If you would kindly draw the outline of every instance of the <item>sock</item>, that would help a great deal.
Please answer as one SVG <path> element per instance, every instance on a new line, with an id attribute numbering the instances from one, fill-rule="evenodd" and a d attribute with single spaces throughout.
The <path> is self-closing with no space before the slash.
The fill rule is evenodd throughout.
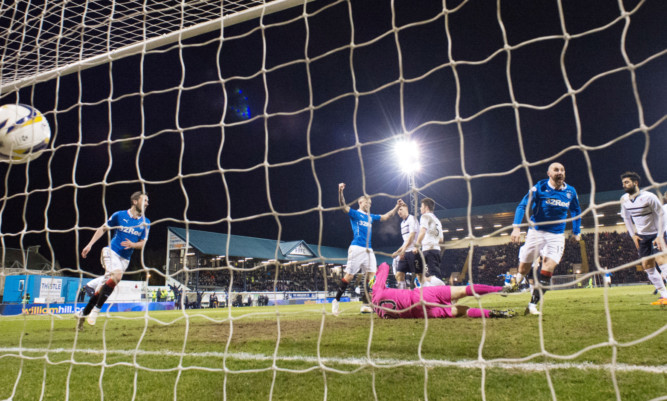
<path id="1" fill-rule="evenodd" d="M 113 291 L 116 283 L 112 280 L 114 279 L 109 279 L 102 287 L 99 292 L 98 300 L 95 306 L 100 309 L 101 309 L 104 304 L 107 300 Z"/>
<path id="2" fill-rule="evenodd" d="M 406 285 L 406 281 L 401 281 L 399 282 L 398 283 L 398 289 L 405 289 L 407 284 Z"/>
<path id="3" fill-rule="evenodd" d="M 543 287 L 541 288 L 535 288 L 533 289 L 530 303 L 536 305 L 540 302 L 542 295 L 548 290 Z M 538 282 L 543 286 L 547 286 L 550 284 L 551 272 L 543 272 L 548 273 L 548 277 L 541 272 L 538 276 Z"/>
<path id="4" fill-rule="evenodd" d="M 365 304 L 369 305 L 373 304 L 372 303 L 371 297 L 372 299 L 371 293 L 372 289 L 367 286 L 364 286 L 363 296 L 364 302 Z"/>
<path id="5" fill-rule="evenodd" d="M 660 265 L 659 268 L 661 272 L 661 277 L 662 275 L 663 280 L 667 280 L 667 262 L 666 264 Z"/>
<path id="6" fill-rule="evenodd" d="M 542 286 L 540 294 L 540 289 L 536 288 L 532 291 L 531 303 L 537 305 L 541 299 L 541 298 L 547 291 L 545 287 L 550 285 L 551 278 L 554 273 L 546 271 L 541 271 L 538 275 L 538 281 Z"/>
<path id="7" fill-rule="evenodd" d="M 345 291 L 349 283 L 343 278 L 342 280 L 341 278 L 341 283 L 337 292 L 336 297 L 335 299 L 339 302 L 342 295 Z"/>
<path id="8" fill-rule="evenodd" d="M 99 296 L 99 294 L 94 294 L 94 295 L 90 297 L 88 304 L 84 307 L 82 314 L 82 316 L 86 316 L 90 314 L 91 311 L 96 304 L 98 300 Z"/>
<path id="9" fill-rule="evenodd" d="M 473 294 L 473 286 L 474 288 L 474 292 L 478 294 L 479 295 L 481 295 L 489 293 L 493 293 L 501 291 L 503 287 L 497 286 L 493 286 L 481 284 L 474 284 L 474 285 L 466 287 L 466 295 L 468 296 L 472 296 Z"/>
<path id="10" fill-rule="evenodd" d="M 517 273 L 515 277 L 515 283 L 521 283 L 524 277 L 524 275 L 520 273 Z"/>
<path id="11" fill-rule="evenodd" d="M 538 304 L 541 299 L 541 294 L 539 289 L 537 288 L 535 288 L 532 293 L 531 299 L 530 303 L 536 305 Z"/>
<path id="12" fill-rule="evenodd" d="M 653 284 L 658 292 L 660 292 L 660 296 L 663 298 L 667 298 L 667 289 L 666 289 L 662 278 L 660 274 L 655 268 L 652 268 L 644 270 L 647 274 L 649 279 Z"/>
<path id="13" fill-rule="evenodd" d="M 490 311 L 485 309 L 473 308 L 469 308 L 466 313 L 468 317 L 473 318 L 479 318 L 483 315 L 487 318 L 489 318 L 489 315 Z"/>
<path id="14" fill-rule="evenodd" d="M 549 286 L 553 273 L 548 271 L 541 271 L 538 275 L 538 281 L 544 286 Z"/>

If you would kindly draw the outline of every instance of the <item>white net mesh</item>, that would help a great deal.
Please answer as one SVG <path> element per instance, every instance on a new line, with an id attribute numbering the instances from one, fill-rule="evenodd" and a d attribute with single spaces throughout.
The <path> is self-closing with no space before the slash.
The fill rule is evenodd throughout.
<path id="1" fill-rule="evenodd" d="M 230 307 L 232 296 L 255 284 L 277 300 L 290 283 L 312 280 L 319 291 L 338 283 L 325 262 L 345 263 L 345 256 L 324 257 L 326 245 L 345 249 L 351 237 L 348 221 L 337 206 L 337 183 L 347 182 L 347 201 L 365 193 L 373 197 L 373 211 L 382 214 L 410 192 L 393 162 L 392 144 L 407 137 L 422 143 L 422 171 L 415 177 L 418 190 L 448 208 L 518 201 L 555 160 L 566 165 L 569 183 L 591 196 L 584 214 L 592 215 L 617 201 L 597 200 L 596 193 L 618 188 L 618 175 L 625 170 L 641 171 L 645 184 L 657 189 L 666 182 L 664 160 L 667 93 L 664 83 L 667 9 L 661 1 L 587 2 L 389 1 L 237 2 L 227 1 L 91 2 L 0 2 L 2 103 L 28 103 L 45 113 L 54 134 L 49 150 L 26 165 L 5 164 L 0 213 L 3 281 L 23 273 L 25 282 L 11 295 L 18 305 L 33 288 L 29 276 L 62 274 L 88 277 L 101 273 L 96 256 L 83 260 L 79 255 L 95 229 L 115 211 L 128 207 L 129 194 L 140 189 L 150 193 L 151 238 L 143 252 L 135 252 L 134 265 L 124 279 L 148 281 L 147 275 L 213 281 L 211 287 L 227 293 L 225 310 L 122 313 L 105 313 L 95 326 L 79 334 L 58 309 L 27 309 L 47 316 L 2 316 L 0 399 L 140 399 L 144 398 L 221 399 L 407 399 L 534 398 L 665 399 L 664 311 L 648 306 L 649 287 L 552 291 L 545 295 L 542 317 L 495 321 L 384 321 L 357 314 L 358 305 L 343 306 L 343 315 L 334 319 L 327 304 L 250 309 Z M 279 259 L 286 241 L 305 240 L 316 254 L 301 271 L 282 260 L 275 267 L 231 263 L 232 240 L 225 242 L 215 261 L 203 265 L 184 252 L 175 256 L 181 262 L 168 272 L 163 268 L 168 225 L 270 239 L 268 259 Z M 400 245 L 397 220 L 377 225 L 373 239 L 377 251 Z M 524 308 L 527 297 L 469 299 L 469 306 Z M 467 236 L 475 247 L 483 239 L 469 212 L 459 238 Z M 30 264 L 29 246 L 38 245 L 50 263 Z M 617 273 L 634 269 L 637 260 L 606 266 Z M 488 231 L 498 239 L 512 227 L 507 224 Z M 598 250 L 590 254 L 592 266 L 599 266 Z M 574 277 L 584 283 L 600 271 Z M 21 251 L 12 265 L 10 247 Z"/>

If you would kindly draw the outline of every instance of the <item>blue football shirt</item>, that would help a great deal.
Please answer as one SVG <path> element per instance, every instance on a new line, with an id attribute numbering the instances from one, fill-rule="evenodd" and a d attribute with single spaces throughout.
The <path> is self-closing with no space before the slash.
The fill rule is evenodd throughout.
<path id="1" fill-rule="evenodd" d="M 351 244 L 358 246 L 372 248 L 371 244 L 372 222 L 380 220 L 382 216 L 375 214 L 367 214 L 358 210 L 350 208 L 348 214 L 349 215 L 354 237 Z"/>
<path id="2" fill-rule="evenodd" d="M 111 216 L 107 222 L 107 226 L 115 230 L 109 247 L 120 256 L 129 260 L 133 252 L 133 248 L 126 249 L 120 244 L 127 239 L 135 243 L 141 240 L 147 240 L 149 231 L 150 220 L 142 216 L 135 220 L 126 209 L 115 213 Z"/>
<path id="3" fill-rule="evenodd" d="M 514 225 L 521 224 L 523 220 L 528 201 L 532 193 L 531 206 L 531 213 L 530 220 L 536 223 L 540 223 L 560 220 L 568 218 L 568 210 L 571 216 L 579 216 L 581 211 L 576 190 L 571 186 L 564 184 L 561 189 L 556 189 L 549 184 L 549 179 L 543 179 L 536 184 L 522 200 L 516 209 L 514 221 Z M 535 229 L 557 234 L 561 234 L 565 232 L 566 222 L 549 224 L 540 224 L 535 226 Z M 580 234 L 581 219 L 578 218 L 572 221 L 572 231 L 574 235 Z"/>

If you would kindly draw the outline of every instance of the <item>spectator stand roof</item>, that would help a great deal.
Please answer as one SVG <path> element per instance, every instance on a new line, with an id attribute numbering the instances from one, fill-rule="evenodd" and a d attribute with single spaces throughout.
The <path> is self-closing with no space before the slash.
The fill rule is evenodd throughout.
<path id="1" fill-rule="evenodd" d="M 347 249 L 334 247 L 312 245 L 302 240 L 290 241 L 279 241 L 271 239 L 235 235 L 174 227 L 168 227 L 169 231 L 184 241 L 189 241 L 189 246 L 195 249 L 203 255 L 224 255 L 230 258 L 252 258 L 256 260 L 276 260 L 280 262 L 300 261 L 307 262 L 318 262 L 339 265 L 345 265 L 347 258 Z M 376 258 L 378 263 L 386 262 L 391 264 L 391 258 L 376 253 Z"/>

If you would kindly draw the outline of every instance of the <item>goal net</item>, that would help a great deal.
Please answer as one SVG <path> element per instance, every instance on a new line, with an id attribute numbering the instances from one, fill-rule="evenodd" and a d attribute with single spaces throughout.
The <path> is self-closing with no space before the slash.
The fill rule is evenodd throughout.
<path id="1" fill-rule="evenodd" d="M 53 134 L 48 149 L 33 161 L 0 165 L 4 177 L 0 209 L 0 285 L 4 289 L 0 317 L 0 398 L 5 399 L 402 399 L 505 399 L 510 398 L 599 399 L 665 399 L 664 308 L 651 306 L 653 286 L 620 288 L 603 284 L 604 273 L 637 274 L 637 261 L 612 258 L 597 239 L 606 212 L 620 209 L 619 201 L 599 195 L 620 189 L 619 175 L 628 169 L 642 175 L 642 188 L 664 195 L 667 105 L 667 7 L 659 0 L 435 1 L 379 0 L 68 1 L 0 2 L 0 104 L 29 104 L 44 113 Z M 372 314 L 359 314 L 359 304 L 343 303 L 341 316 L 333 317 L 329 303 L 338 286 L 352 232 L 338 201 L 338 183 L 345 183 L 345 200 L 356 210 L 358 196 L 369 195 L 373 213 L 385 214 L 401 199 L 434 198 L 438 209 L 468 208 L 459 232 L 445 232 L 445 242 L 465 241 L 472 256 L 476 247 L 507 243 L 512 220 L 497 224 L 489 219 L 514 212 L 499 206 L 518 203 L 554 161 L 565 165 L 568 183 L 587 196 L 583 209 L 590 271 L 554 279 L 556 289 L 543 295 L 542 315 L 503 319 L 381 320 Z M 137 311 L 106 311 L 96 324 L 79 333 L 66 303 L 89 280 L 104 273 L 97 257 L 111 237 L 106 232 L 85 259 L 80 255 L 98 228 L 116 211 L 128 209 L 135 190 L 149 194 L 150 237 L 144 249 L 135 251 L 125 278 L 127 298 L 136 301 Z M 378 257 L 387 258 L 402 244 L 398 217 L 375 223 L 371 241 Z M 171 285 L 183 293 L 156 297 L 205 307 L 216 291 L 218 308 L 150 311 L 151 292 Z M 524 311 L 530 292 L 502 298 L 496 295 L 467 298 L 463 306 Z M 235 237 L 268 240 L 264 261 L 232 258 Z M 407 140 L 418 144 L 420 169 L 407 175 L 399 168 L 394 148 Z M 218 252 L 205 262 L 190 250 L 195 230 L 227 235 L 200 245 Z M 173 227 L 183 231 L 181 253 L 167 239 Z M 483 272 L 471 272 L 465 277 L 482 277 L 495 267 L 489 255 Z M 299 306 L 280 301 L 289 290 L 299 294 Z M 289 250 L 299 253 L 299 265 L 280 257 Z M 497 207 L 483 217 L 473 211 L 489 204 Z M 40 291 L 44 306 L 27 297 Z M 246 256 L 267 243 L 249 245 Z M 509 272 L 516 261 L 502 259 Z"/>

